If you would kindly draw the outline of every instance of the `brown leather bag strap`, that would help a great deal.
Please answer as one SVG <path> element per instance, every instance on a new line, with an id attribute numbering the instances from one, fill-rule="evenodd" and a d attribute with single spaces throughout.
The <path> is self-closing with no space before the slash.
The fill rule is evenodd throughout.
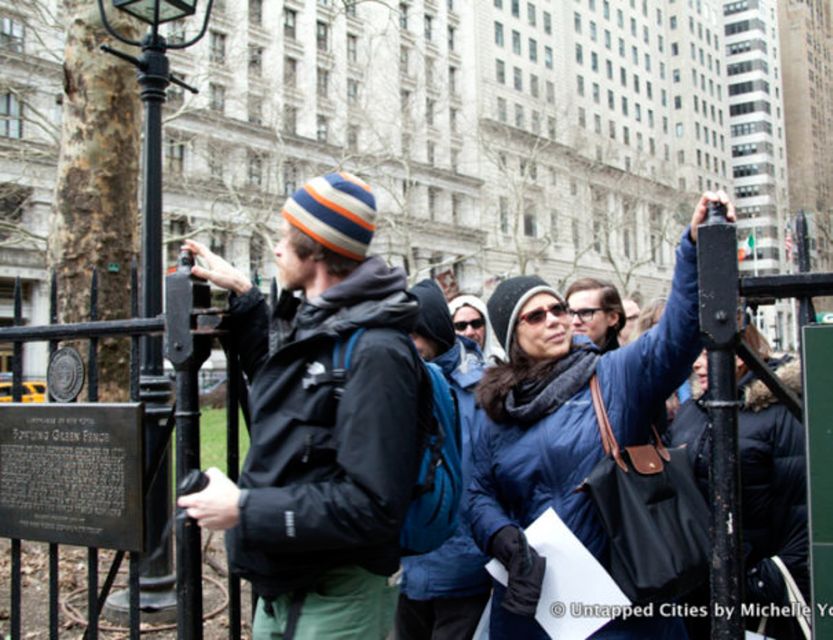
<path id="1" fill-rule="evenodd" d="M 604 403 L 598 379 L 595 374 L 591 377 L 590 384 L 591 395 L 596 415 L 603 448 L 606 455 L 611 455 L 616 463 L 623 471 L 627 472 L 628 468 L 622 457 L 618 443 L 614 435 Z"/>

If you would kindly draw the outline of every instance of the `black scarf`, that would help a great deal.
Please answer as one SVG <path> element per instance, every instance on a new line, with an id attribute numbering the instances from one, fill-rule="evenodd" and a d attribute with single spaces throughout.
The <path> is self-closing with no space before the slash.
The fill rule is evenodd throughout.
<path id="1" fill-rule="evenodd" d="M 556 410 L 588 383 L 595 370 L 599 355 L 593 348 L 574 348 L 567 356 L 555 362 L 550 370 L 539 379 L 521 382 L 512 389 L 506 397 L 504 406 L 506 413 L 511 419 L 524 425 L 530 425 Z"/>

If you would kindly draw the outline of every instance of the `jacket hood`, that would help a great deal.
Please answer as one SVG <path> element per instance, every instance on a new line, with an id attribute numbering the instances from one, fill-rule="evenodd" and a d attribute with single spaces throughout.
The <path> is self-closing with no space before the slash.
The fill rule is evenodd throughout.
<path id="1" fill-rule="evenodd" d="M 296 339 L 302 339 L 318 333 L 342 334 L 358 327 L 388 327 L 410 332 L 414 325 L 418 311 L 418 301 L 406 291 L 407 281 L 404 271 L 399 268 L 391 268 L 380 258 L 375 256 L 365 260 L 341 282 L 325 291 L 319 296 L 301 303 L 296 318 Z"/>
<path id="2" fill-rule="evenodd" d="M 414 331 L 416 333 L 435 342 L 439 348 L 441 354 L 447 352 L 454 345 L 456 336 L 444 293 L 436 282 L 430 279 L 425 279 L 413 286 L 409 292 L 419 300 L 420 308 Z"/>
<path id="3" fill-rule="evenodd" d="M 743 393 L 744 407 L 755 412 L 760 411 L 780 401 L 761 380 L 756 379 L 744 387 Z M 777 365 L 775 371 L 780 380 L 792 391 L 801 397 L 802 389 L 801 362 L 799 358 L 791 358 Z"/>
<path id="4" fill-rule="evenodd" d="M 452 317 L 461 306 L 470 306 L 479 312 L 486 322 L 486 332 L 484 346 L 482 350 L 484 359 L 488 362 L 493 362 L 494 360 L 505 361 L 507 356 L 499 343 L 493 329 L 488 314 L 486 304 L 474 295 L 463 294 L 454 298 L 448 303 L 449 311 Z"/>

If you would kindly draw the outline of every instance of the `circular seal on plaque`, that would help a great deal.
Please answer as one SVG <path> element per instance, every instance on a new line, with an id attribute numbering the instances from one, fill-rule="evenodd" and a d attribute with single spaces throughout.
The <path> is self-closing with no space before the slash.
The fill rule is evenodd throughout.
<path id="1" fill-rule="evenodd" d="M 47 371 L 47 382 L 49 394 L 58 402 L 72 402 L 77 398 L 84 384 L 85 370 L 82 358 L 76 349 L 72 347 L 63 347 L 54 352 L 51 356 Z"/>

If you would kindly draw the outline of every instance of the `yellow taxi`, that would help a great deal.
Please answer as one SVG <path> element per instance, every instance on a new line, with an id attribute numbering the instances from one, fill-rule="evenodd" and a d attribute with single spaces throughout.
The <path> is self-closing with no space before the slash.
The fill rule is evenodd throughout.
<path id="1" fill-rule="evenodd" d="M 47 390 L 45 382 L 37 381 L 26 381 L 22 383 L 22 402 L 27 403 L 39 403 L 46 402 L 46 398 Z M 12 381 L 4 381 L 0 383 L 0 403 L 8 403 L 13 401 L 12 396 Z"/>

